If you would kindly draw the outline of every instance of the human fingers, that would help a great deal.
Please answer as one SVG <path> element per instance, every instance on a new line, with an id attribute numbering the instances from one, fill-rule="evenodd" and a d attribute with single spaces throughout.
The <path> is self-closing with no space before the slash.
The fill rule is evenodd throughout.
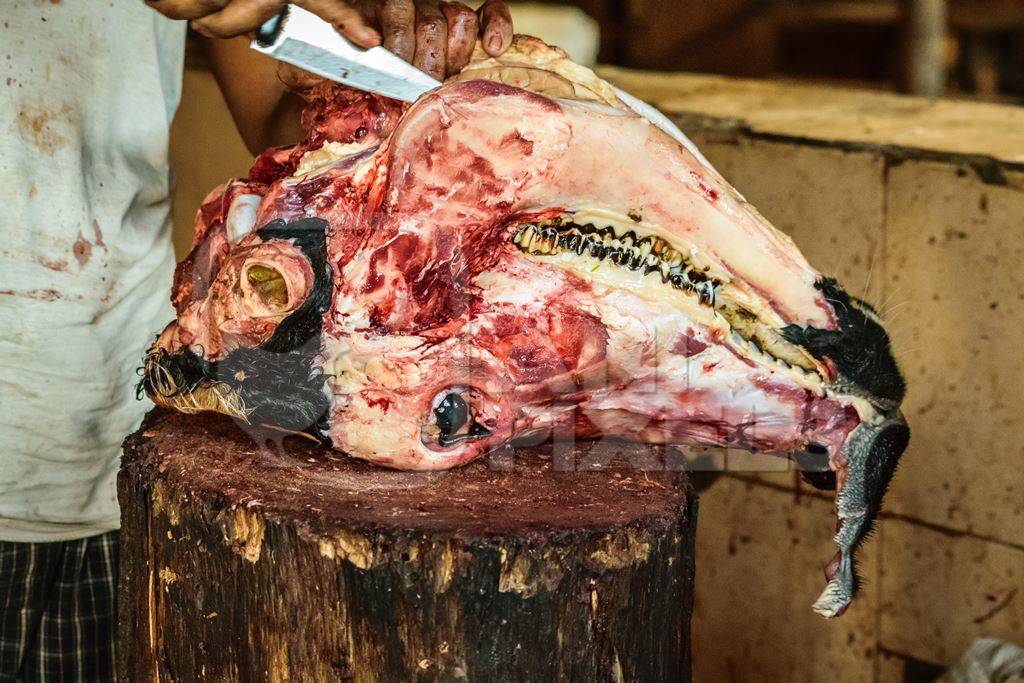
<path id="1" fill-rule="evenodd" d="M 445 17 L 447 25 L 447 42 L 446 75 L 451 75 L 458 72 L 467 65 L 474 49 L 478 34 L 478 23 L 476 13 L 461 2 L 441 2 L 440 8 Z"/>
<path id="2" fill-rule="evenodd" d="M 417 35 L 416 30 L 416 10 L 413 0 L 384 0 L 378 11 L 379 21 L 383 36 L 383 46 L 407 62 L 412 62 L 415 56 Z"/>
<path id="3" fill-rule="evenodd" d="M 315 14 L 332 24 L 336 30 L 344 36 L 358 45 L 368 48 L 380 45 L 382 41 L 381 35 L 368 21 L 366 16 L 358 10 L 354 3 L 343 0 L 305 0 L 300 4 L 305 9 Z"/>
<path id="4" fill-rule="evenodd" d="M 481 42 L 484 49 L 490 56 L 498 56 L 508 49 L 512 41 L 513 33 L 512 19 L 508 5 L 504 0 L 486 0 L 478 11 L 481 33 Z"/>
<path id="5" fill-rule="evenodd" d="M 438 5 L 437 0 L 417 0 L 416 5 L 415 31 L 416 35 L 416 46 L 413 64 L 418 68 L 439 80 L 444 78 L 446 65 L 447 39 L 447 23 L 443 14 Z"/>

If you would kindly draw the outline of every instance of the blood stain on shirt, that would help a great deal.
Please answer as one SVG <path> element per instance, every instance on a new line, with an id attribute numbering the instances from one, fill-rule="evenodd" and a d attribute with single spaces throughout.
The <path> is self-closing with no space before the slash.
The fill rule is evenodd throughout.
<path id="1" fill-rule="evenodd" d="M 23 110 L 18 115 L 18 124 L 22 137 L 33 144 L 42 152 L 50 156 L 68 144 L 69 140 L 68 136 L 61 132 L 60 127 L 73 123 L 74 116 L 69 106 L 65 105 L 59 108 L 54 109 L 42 107 Z"/>
<path id="2" fill-rule="evenodd" d="M 81 267 L 84 267 L 90 260 L 92 252 L 92 244 L 85 239 L 83 235 L 80 232 L 78 238 L 74 243 L 72 250 L 75 258 Z"/>

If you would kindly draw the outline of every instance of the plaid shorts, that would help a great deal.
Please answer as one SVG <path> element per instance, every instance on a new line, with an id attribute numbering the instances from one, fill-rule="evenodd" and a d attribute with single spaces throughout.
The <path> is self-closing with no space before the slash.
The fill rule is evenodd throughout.
<path id="1" fill-rule="evenodd" d="M 116 626 L 116 590 L 119 532 L 110 533 L 66 542 L 38 543 L 0 542 L 0 681 L 51 682 L 73 681 L 87 683 L 113 681 L 115 676 L 114 649 Z"/>

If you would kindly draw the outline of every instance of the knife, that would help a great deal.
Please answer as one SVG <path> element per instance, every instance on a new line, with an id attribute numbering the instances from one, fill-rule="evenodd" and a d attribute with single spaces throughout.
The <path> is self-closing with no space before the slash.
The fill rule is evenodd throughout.
<path id="1" fill-rule="evenodd" d="M 250 46 L 257 51 L 323 77 L 356 89 L 376 93 L 401 101 L 414 102 L 423 94 L 440 86 L 440 82 L 380 46 L 365 49 L 357 46 L 337 32 L 333 26 L 313 13 L 293 5 L 286 5 L 280 13 L 266 22 L 258 31 Z M 649 104 L 613 86 L 617 96 L 625 105 L 676 140 L 708 168 L 713 168 L 696 147 L 669 118 Z"/>
<path id="2" fill-rule="evenodd" d="M 412 103 L 422 94 L 439 86 L 440 82 L 380 46 L 364 49 L 352 43 L 336 31 L 333 26 L 316 15 L 297 6 L 286 5 L 280 13 L 266 22 L 257 32 L 250 46 L 255 50 L 323 77 L 359 90 L 378 93 L 387 97 Z"/>

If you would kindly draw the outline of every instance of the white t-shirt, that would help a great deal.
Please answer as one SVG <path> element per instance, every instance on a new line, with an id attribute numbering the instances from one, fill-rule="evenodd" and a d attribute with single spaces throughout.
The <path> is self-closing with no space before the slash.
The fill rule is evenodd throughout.
<path id="1" fill-rule="evenodd" d="M 168 301 L 173 263 L 169 215 L 168 129 L 180 96 L 185 24 L 164 18 L 138 0 L 45 2 L 20 0 L 6 3 L 0 17 L 0 541 L 54 541 L 81 538 L 119 527 L 115 482 L 121 440 L 136 427 L 148 404 L 135 399 L 136 372 L 148 343 L 173 314 Z"/>

